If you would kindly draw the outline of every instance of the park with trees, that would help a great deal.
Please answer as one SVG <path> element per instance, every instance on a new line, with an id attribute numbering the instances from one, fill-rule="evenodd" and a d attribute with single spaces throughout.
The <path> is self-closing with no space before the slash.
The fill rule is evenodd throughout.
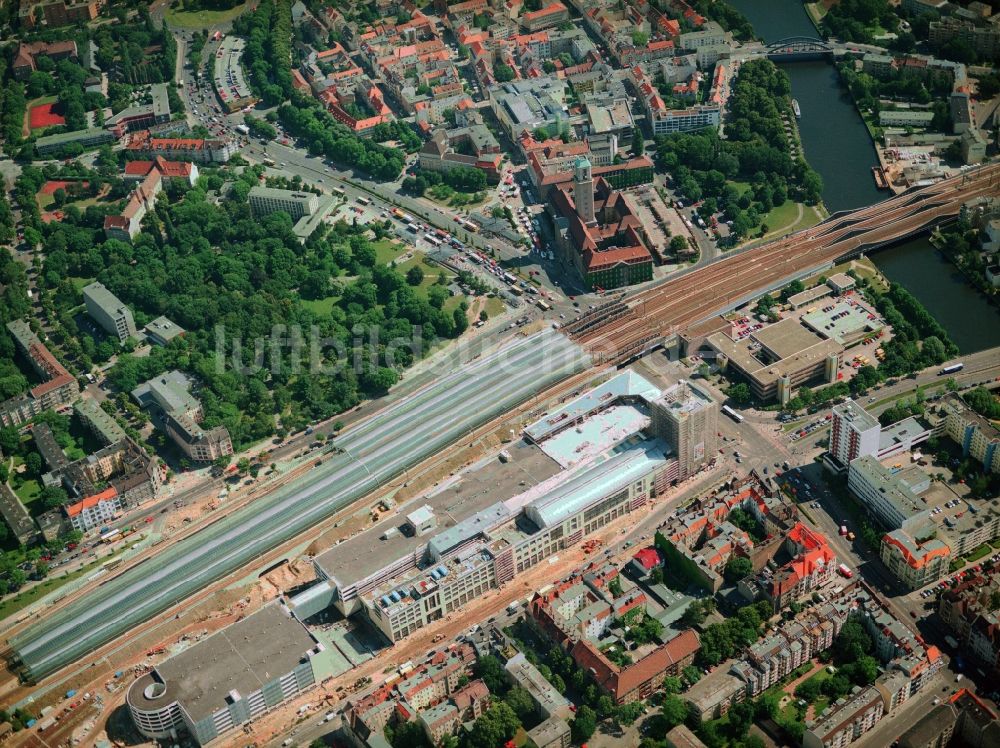
<path id="1" fill-rule="evenodd" d="M 790 110 L 790 83 L 787 75 L 768 60 L 754 60 L 743 65 L 732 85 L 724 140 L 713 127 L 696 132 L 657 137 L 657 166 L 672 175 L 675 188 L 690 201 L 703 201 L 701 211 L 706 216 L 722 211 L 725 220 L 732 221 L 731 233 L 737 241 L 763 224 L 768 213 L 788 200 L 810 204 L 817 204 L 821 197 L 822 179 L 801 157 L 792 158 L 789 139 L 785 133 L 783 116 Z"/>

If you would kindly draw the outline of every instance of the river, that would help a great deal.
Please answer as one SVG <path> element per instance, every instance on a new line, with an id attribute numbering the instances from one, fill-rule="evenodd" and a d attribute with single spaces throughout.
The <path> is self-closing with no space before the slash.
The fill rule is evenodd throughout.
<path id="1" fill-rule="evenodd" d="M 792 94 L 799 102 L 802 115 L 799 126 L 805 157 L 824 181 L 823 201 L 831 212 L 866 206 L 884 199 L 889 193 L 876 190 L 870 167 L 878 163 L 873 143 L 849 95 L 842 89 L 834 65 L 824 62 L 799 62 L 780 65 L 790 77 Z M 924 236 L 873 254 L 870 258 L 889 280 L 900 283 L 918 298 L 943 326 L 964 354 L 1000 345 L 1000 311 L 969 285 L 959 271 L 929 244 L 928 237 Z M 819 35 L 799 0 L 727 0 L 751 21 L 757 34 L 768 43 L 795 36 L 815 37 Z"/>

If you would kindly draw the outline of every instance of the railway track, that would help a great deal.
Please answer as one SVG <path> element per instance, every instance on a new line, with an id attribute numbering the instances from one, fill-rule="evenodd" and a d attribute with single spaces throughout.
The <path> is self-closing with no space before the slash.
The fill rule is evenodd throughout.
<path id="1" fill-rule="evenodd" d="M 993 164 L 913 192 L 907 193 L 747 251 L 723 259 L 685 276 L 640 293 L 629 300 L 624 311 L 616 304 L 596 310 L 575 320 L 567 326 L 567 332 L 603 361 L 624 361 L 650 340 L 670 334 L 707 318 L 732 305 L 811 270 L 863 251 L 866 246 L 877 246 L 910 234 L 956 214 L 966 200 L 1000 191 L 1000 165 Z"/>

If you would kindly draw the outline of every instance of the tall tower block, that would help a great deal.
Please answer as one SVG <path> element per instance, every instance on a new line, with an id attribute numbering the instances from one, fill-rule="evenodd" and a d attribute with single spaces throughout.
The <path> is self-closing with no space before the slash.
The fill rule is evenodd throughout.
<path id="1" fill-rule="evenodd" d="M 587 158 L 582 156 L 576 159 L 574 167 L 573 196 L 578 215 L 585 224 L 592 225 L 596 223 L 594 204 L 594 187 L 591 164 Z"/>

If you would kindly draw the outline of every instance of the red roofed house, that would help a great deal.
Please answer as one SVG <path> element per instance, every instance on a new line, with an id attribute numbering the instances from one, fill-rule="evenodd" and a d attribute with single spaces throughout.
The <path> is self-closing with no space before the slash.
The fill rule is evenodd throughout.
<path id="1" fill-rule="evenodd" d="M 23 80 L 29 77 L 37 68 L 36 57 L 47 57 L 54 61 L 65 59 L 77 60 L 78 56 L 76 41 L 71 41 L 20 43 L 11 66 L 15 78 Z"/>
<path id="2" fill-rule="evenodd" d="M 572 189 L 559 188 L 553 191 L 549 208 L 556 226 L 556 242 L 563 262 L 574 267 L 589 288 L 611 289 L 652 280 L 653 258 L 640 236 L 641 223 L 628 203 L 623 193 L 613 190 L 604 178 L 593 179 L 590 161 L 581 155 L 575 162 Z"/>
<path id="3" fill-rule="evenodd" d="M 608 694 L 618 705 L 646 698 L 661 685 L 665 676 L 678 676 L 683 668 L 691 664 L 700 647 L 700 641 L 695 631 L 688 629 L 634 663 L 623 668 L 610 661 L 593 643 L 586 639 L 581 639 L 572 645 L 569 653 L 580 667 L 591 674 L 600 689 Z"/>
<path id="4" fill-rule="evenodd" d="M 785 549 L 793 558 L 771 574 L 763 586 L 765 594 L 770 598 L 776 611 L 805 596 L 829 579 L 832 575 L 836 565 L 836 556 L 830 549 L 824 536 L 799 522 L 791 530 L 785 538 Z"/>
<path id="5" fill-rule="evenodd" d="M 139 160 L 126 162 L 124 177 L 125 181 L 142 181 L 155 169 L 161 174 L 162 178 L 170 180 L 183 180 L 193 187 L 199 175 L 197 165 L 191 162 L 172 162 L 158 156 L 151 160 Z"/>
<path id="6" fill-rule="evenodd" d="M 87 497 L 75 503 L 65 506 L 65 512 L 74 529 L 83 532 L 106 523 L 114 519 L 122 510 L 119 494 L 113 486 L 101 492 Z"/>
<path id="7" fill-rule="evenodd" d="M 335 119 L 360 135 L 366 134 L 378 125 L 389 122 L 392 117 L 391 110 L 385 103 L 381 90 L 368 80 L 363 79 L 355 86 L 332 86 L 319 94 L 318 98 L 326 104 L 329 111 Z M 362 108 L 367 109 L 366 116 L 356 116 Z"/>
<path id="8" fill-rule="evenodd" d="M 530 33 L 555 26 L 569 20 L 569 10 L 559 2 L 553 2 L 539 10 L 522 14 L 518 20 L 521 26 Z"/>

